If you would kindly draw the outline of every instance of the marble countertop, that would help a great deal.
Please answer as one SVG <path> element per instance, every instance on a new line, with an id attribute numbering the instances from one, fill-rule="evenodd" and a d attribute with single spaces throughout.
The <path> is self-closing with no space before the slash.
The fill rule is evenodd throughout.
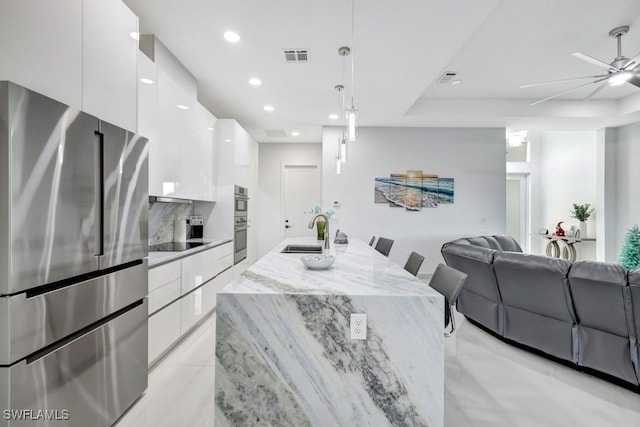
<path id="1" fill-rule="evenodd" d="M 192 255 L 199 252 L 213 248 L 232 241 L 230 238 L 213 238 L 209 239 L 190 239 L 186 242 L 208 242 L 203 245 L 183 251 L 175 252 L 149 252 L 148 261 L 149 268 L 151 268 Z"/>
<path id="2" fill-rule="evenodd" d="M 308 238 L 292 238 L 281 243 L 254 264 L 240 276 L 222 289 L 219 293 L 246 294 L 264 293 L 287 294 L 324 294 L 402 296 L 433 296 L 442 299 L 441 295 L 398 265 L 390 260 L 362 241 L 354 240 L 345 245 L 332 245 L 330 253 L 337 258 L 328 270 L 309 270 L 301 262 L 302 254 L 285 254 L 280 252 L 288 244 L 319 244 L 316 240 Z"/>

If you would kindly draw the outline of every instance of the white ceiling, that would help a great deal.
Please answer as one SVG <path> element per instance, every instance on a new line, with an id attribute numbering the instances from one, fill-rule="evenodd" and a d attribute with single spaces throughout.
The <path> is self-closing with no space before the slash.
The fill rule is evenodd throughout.
<path id="1" fill-rule="evenodd" d="M 581 101 L 596 85 L 531 107 L 530 103 L 583 83 L 579 81 L 520 90 L 521 85 L 603 73 L 601 69 L 569 55 L 576 50 L 609 63 L 616 57 L 616 41 L 607 34 L 614 26 L 629 25 L 631 30 L 622 40 L 622 52 L 628 59 L 640 52 L 640 0 L 402 0 L 355 0 L 355 25 L 352 39 L 351 0 L 304 1 L 300 0 L 123 0 L 140 18 L 140 32 L 155 34 L 198 79 L 199 100 L 218 118 L 235 118 L 258 142 L 320 142 L 322 125 L 337 125 L 327 115 L 338 110 L 338 95 L 333 86 L 344 83 L 347 95 L 351 93 L 350 62 L 337 54 L 339 46 L 351 46 L 355 72 L 354 94 L 361 126 L 502 126 L 517 129 L 594 129 L 640 121 L 640 88 L 627 84 L 617 88 L 608 87 L 587 103 Z M 309 63 L 284 63 L 283 48 L 309 49 Z M 446 71 L 455 71 L 464 83 L 454 86 L 435 82 Z M 301 132 L 299 137 L 268 138 L 265 129 Z M 229 29 L 238 33 L 242 40 L 236 44 L 227 43 L 221 35 Z M 263 83 L 259 88 L 248 85 L 249 77 L 259 77 Z M 262 109 L 266 103 L 276 107 L 270 114 Z"/>

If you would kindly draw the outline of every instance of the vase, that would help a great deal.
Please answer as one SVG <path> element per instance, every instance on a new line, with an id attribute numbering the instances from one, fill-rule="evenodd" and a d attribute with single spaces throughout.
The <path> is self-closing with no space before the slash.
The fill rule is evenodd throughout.
<path id="1" fill-rule="evenodd" d="M 324 221 L 317 220 L 316 222 L 317 240 L 324 240 L 325 236 L 325 230 L 326 222 Z"/>
<path id="2" fill-rule="evenodd" d="M 584 238 L 583 239 L 588 237 L 587 234 L 587 225 L 586 221 L 580 221 L 579 226 L 580 234 L 580 238 Z"/>

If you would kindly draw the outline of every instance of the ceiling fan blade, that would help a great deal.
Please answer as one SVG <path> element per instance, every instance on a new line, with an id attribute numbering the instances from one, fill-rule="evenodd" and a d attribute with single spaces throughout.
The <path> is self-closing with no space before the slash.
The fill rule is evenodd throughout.
<path id="1" fill-rule="evenodd" d="M 621 70 L 617 68 L 612 66 L 611 65 L 599 60 L 584 54 L 580 52 L 575 52 L 571 54 L 571 55 L 579 59 L 581 59 L 594 65 L 598 66 L 607 70 L 619 71 Z"/>
<path id="2" fill-rule="evenodd" d="M 594 96 L 603 89 L 607 86 L 608 82 L 609 81 L 605 80 L 583 100 L 583 102 L 587 102 Z"/>
<path id="3" fill-rule="evenodd" d="M 623 66 L 622 69 L 628 71 L 633 71 L 639 64 L 640 66 L 640 53 L 638 53 Z"/>
<path id="4" fill-rule="evenodd" d="M 563 95 L 574 91 L 594 83 L 600 82 L 604 80 L 606 80 L 606 78 L 602 78 L 592 82 L 588 82 L 567 90 L 543 99 L 530 104 L 530 106 L 536 105 L 538 104 L 546 101 Z"/>
<path id="5" fill-rule="evenodd" d="M 593 76 L 586 76 L 571 78 L 557 80 L 553 81 L 534 84 L 531 84 L 520 86 L 520 88 L 524 88 L 541 86 L 553 84 L 560 83 L 577 80 L 588 79 L 596 79 L 607 76 L 609 75 L 595 75 Z"/>
<path id="6" fill-rule="evenodd" d="M 640 75 L 636 74 L 635 74 L 625 83 L 628 83 L 640 88 Z"/>

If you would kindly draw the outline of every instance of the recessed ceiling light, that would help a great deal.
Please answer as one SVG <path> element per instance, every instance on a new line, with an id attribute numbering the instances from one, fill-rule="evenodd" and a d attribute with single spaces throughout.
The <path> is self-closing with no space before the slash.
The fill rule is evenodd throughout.
<path id="1" fill-rule="evenodd" d="M 329 115 L 329 119 L 333 120 L 337 120 L 339 116 L 338 115 L 338 114 L 333 113 Z"/>
<path id="2" fill-rule="evenodd" d="M 229 143 L 230 141 L 231 143 L 231 139 L 225 139 L 224 141 Z"/>
<path id="3" fill-rule="evenodd" d="M 154 83 L 155 82 L 151 79 L 147 78 L 140 78 L 140 82 L 144 83 L 145 84 L 149 84 L 149 85 Z"/>
<path id="4" fill-rule="evenodd" d="M 462 83 L 462 80 L 458 79 L 454 80 L 453 80 L 449 83 L 452 85 L 458 85 Z"/>
<path id="5" fill-rule="evenodd" d="M 137 32 L 130 32 L 129 35 L 132 39 L 137 40 L 139 40 L 140 36 L 141 35 Z"/>
<path id="6" fill-rule="evenodd" d="M 189 107 L 184 105 L 177 105 L 177 108 L 184 110 L 189 110 Z"/>
<path id="7" fill-rule="evenodd" d="M 301 134 L 297 131 L 293 131 L 292 130 L 291 135 L 295 137 L 295 136 L 299 136 Z"/>
<path id="8" fill-rule="evenodd" d="M 232 43 L 236 43 L 239 42 L 240 38 L 240 37 L 237 33 L 230 31 L 228 31 L 224 33 L 224 39 Z"/>
<path id="9" fill-rule="evenodd" d="M 260 86 L 262 83 L 260 79 L 256 78 L 252 78 L 249 80 L 249 84 L 253 86 Z"/>
<path id="10" fill-rule="evenodd" d="M 265 105 L 264 108 L 265 111 L 270 112 L 274 111 L 274 107 L 271 105 Z"/>
<path id="11" fill-rule="evenodd" d="M 208 127 L 207 130 L 212 131 L 216 130 L 215 129 L 214 127 Z"/>

